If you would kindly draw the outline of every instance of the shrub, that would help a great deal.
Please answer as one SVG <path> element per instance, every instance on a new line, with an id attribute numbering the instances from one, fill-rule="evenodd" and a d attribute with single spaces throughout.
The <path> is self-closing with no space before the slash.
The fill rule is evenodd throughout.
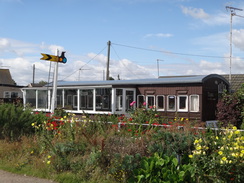
<path id="1" fill-rule="evenodd" d="M 43 119 L 43 115 L 42 114 L 38 114 L 34 115 L 30 109 L 26 108 L 25 110 L 23 106 L 22 106 L 11 104 L 4 104 L 0 105 L 0 126 L 1 138 L 4 138 L 8 140 L 18 140 L 22 135 L 26 135 L 33 134 L 34 130 L 32 129 L 31 124 L 35 122 L 39 123 Z"/>
<path id="2" fill-rule="evenodd" d="M 240 128 L 241 124 L 243 123 L 244 117 L 244 83 L 241 88 L 237 91 L 235 93 L 231 94 L 224 93 L 222 98 L 217 104 L 217 118 L 222 124 L 223 122 L 223 126 L 226 127 L 231 124 Z"/>
<path id="3" fill-rule="evenodd" d="M 236 182 L 236 183 L 244 181 L 243 167 L 244 159 L 244 141 L 243 134 L 235 127 L 232 129 L 224 129 L 216 134 L 210 130 L 204 136 L 200 138 L 196 138 L 194 142 L 194 149 L 189 157 L 191 158 L 192 164 L 196 171 L 196 176 L 198 181 L 203 182 Z"/>
<path id="4" fill-rule="evenodd" d="M 178 165 L 178 161 L 176 157 L 170 156 L 161 155 L 157 153 L 150 157 L 144 157 L 141 162 L 141 166 L 138 169 L 134 170 L 134 176 L 128 182 L 148 183 L 172 182 L 182 183 L 189 182 L 193 182 L 194 180 L 194 168 L 192 168 L 190 164 L 180 165 Z"/>

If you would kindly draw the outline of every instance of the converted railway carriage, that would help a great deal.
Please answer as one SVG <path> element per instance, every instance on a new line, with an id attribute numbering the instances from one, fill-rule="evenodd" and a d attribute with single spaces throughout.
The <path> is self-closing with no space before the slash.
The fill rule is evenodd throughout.
<path id="1" fill-rule="evenodd" d="M 225 78 L 219 75 L 212 74 L 210 75 L 177 76 L 167 77 L 161 77 L 157 79 L 120 80 L 92 81 L 62 81 L 58 82 L 57 91 L 56 107 L 65 109 L 68 112 L 76 113 L 105 114 L 125 114 L 136 107 L 144 107 L 148 108 L 153 107 L 164 116 L 171 118 L 177 116 L 199 121 L 214 120 L 216 111 L 216 105 L 219 98 L 225 89 L 228 90 L 229 84 Z M 50 112 L 52 90 L 52 86 L 48 86 L 42 87 L 22 88 L 24 105 L 29 105 L 36 111 L 41 111 Z M 135 100 L 135 105 L 129 105 Z"/>

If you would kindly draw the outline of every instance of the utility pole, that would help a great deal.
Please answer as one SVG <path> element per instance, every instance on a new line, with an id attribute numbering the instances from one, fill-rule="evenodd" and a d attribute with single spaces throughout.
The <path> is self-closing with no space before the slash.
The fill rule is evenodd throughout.
<path id="1" fill-rule="evenodd" d="M 35 80 L 35 64 L 33 64 L 33 81 L 32 82 L 34 86 Z"/>
<path id="2" fill-rule="evenodd" d="M 232 83 L 231 78 L 232 80 L 231 76 L 232 72 L 231 73 L 232 65 L 232 17 L 235 16 L 243 17 L 244 19 L 244 16 L 237 15 L 235 12 L 235 10 L 242 11 L 244 10 L 242 9 L 236 8 L 234 7 L 226 6 L 227 11 L 229 8 L 230 12 L 230 59 L 229 57 L 230 61 L 229 70 L 230 70 L 229 72 L 229 76 L 230 90 L 232 85 L 231 81 Z"/>
<path id="3" fill-rule="evenodd" d="M 57 88 L 58 72 L 58 61 L 56 61 L 55 64 L 54 76 L 53 83 L 52 99 L 51 102 L 51 114 L 53 114 L 56 106 L 57 92 Z M 57 56 L 59 56 L 59 50 L 57 50 Z"/>
<path id="4" fill-rule="evenodd" d="M 108 48 L 107 61 L 107 67 L 106 80 L 109 80 L 109 69 L 110 55 L 110 51 L 111 41 L 108 41 L 107 46 L 108 44 Z"/>

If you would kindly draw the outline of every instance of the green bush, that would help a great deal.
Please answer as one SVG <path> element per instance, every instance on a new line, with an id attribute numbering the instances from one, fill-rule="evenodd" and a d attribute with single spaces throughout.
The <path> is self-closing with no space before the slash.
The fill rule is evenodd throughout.
<path id="1" fill-rule="evenodd" d="M 244 165 L 243 166 L 244 158 L 244 140 L 242 132 L 233 127 L 232 129 L 222 129 L 222 131 L 216 133 L 209 130 L 205 135 L 200 138 L 196 138 L 194 142 L 194 149 L 189 157 L 191 158 L 191 162 L 192 166 L 196 169 L 196 177 L 199 182 L 214 182 L 214 183 L 218 182 L 222 183 L 229 182 L 241 183 L 244 179 L 244 175 L 243 171 Z"/>
<path id="2" fill-rule="evenodd" d="M 153 156 L 149 157 L 144 157 L 141 162 L 141 166 L 138 169 L 134 170 L 134 175 L 129 181 L 129 182 L 148 183 L 159 183 L 163 182 L 168 183 L 179 183 L 194 182 L 194 173 L 195 175 L 194 169 L 190 164 L 184 165 L 178 165 L 178 160 L 174 156 L 170 156 L 160 155 L 156 152 Z"/>
<path id="3" fill-rule="evenodd" d="M 0 137 L 9 140 L 18 140 L 22 135 L 26 135 L 33 134 L 34 132 L 33 127 L 32 129 L 31 124 L 35 122 L 40 123 L 45 117 L 44 115 L 40 114 L 33 114 L 31 110 L 27 108 L 25 110 L 24 107 L 12 104 L 3 104 L 1 105 L 0 106 L 0 133 L 1 131 Z"/>

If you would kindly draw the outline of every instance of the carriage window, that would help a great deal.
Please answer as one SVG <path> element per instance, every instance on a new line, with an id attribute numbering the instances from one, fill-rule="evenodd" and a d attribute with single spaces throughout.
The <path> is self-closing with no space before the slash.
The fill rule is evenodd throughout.
<path id="1" fill-rule="evenodd" d="M 145 103 L 144 95 L 138 95 L 137 98 L 137 107 L 139 108 L 143 107 L 144 101 Z"/>
<path id="2" fill-rule="evenodd" d="M 172 95 L 170 96 L 168 96 L 167 99 L 168 99 L 167 106 L 167 110 L 170 111 L 175 111 L 176 109 L 176 97 Z"/>
<path id="3" fill-rule="evenodd" d="M 190 98 L 190 112 L 199 112 L 199 95 L 191 95 Z"/>
<path id="4" fill-rule="evenodd" d="M 164 97 L 165 96 L 159 95 L 157 97 L 157 109 L 160 110 L 164 110 Z"/>
<path id="5" fill-rule="evenodd" d="M 179 95 L 178 98 L 178 106 L 177 104 L 178 108 L 178 111 L 188 111 L 188 97 L 185 95 Z"/>
<path id="6" fill-rule="evenodd" d="M 155 104 L 155 96 L 151 95 L 147 95 L 146 98 L 146 107 L 149 108 L 154 106 Z"/>

